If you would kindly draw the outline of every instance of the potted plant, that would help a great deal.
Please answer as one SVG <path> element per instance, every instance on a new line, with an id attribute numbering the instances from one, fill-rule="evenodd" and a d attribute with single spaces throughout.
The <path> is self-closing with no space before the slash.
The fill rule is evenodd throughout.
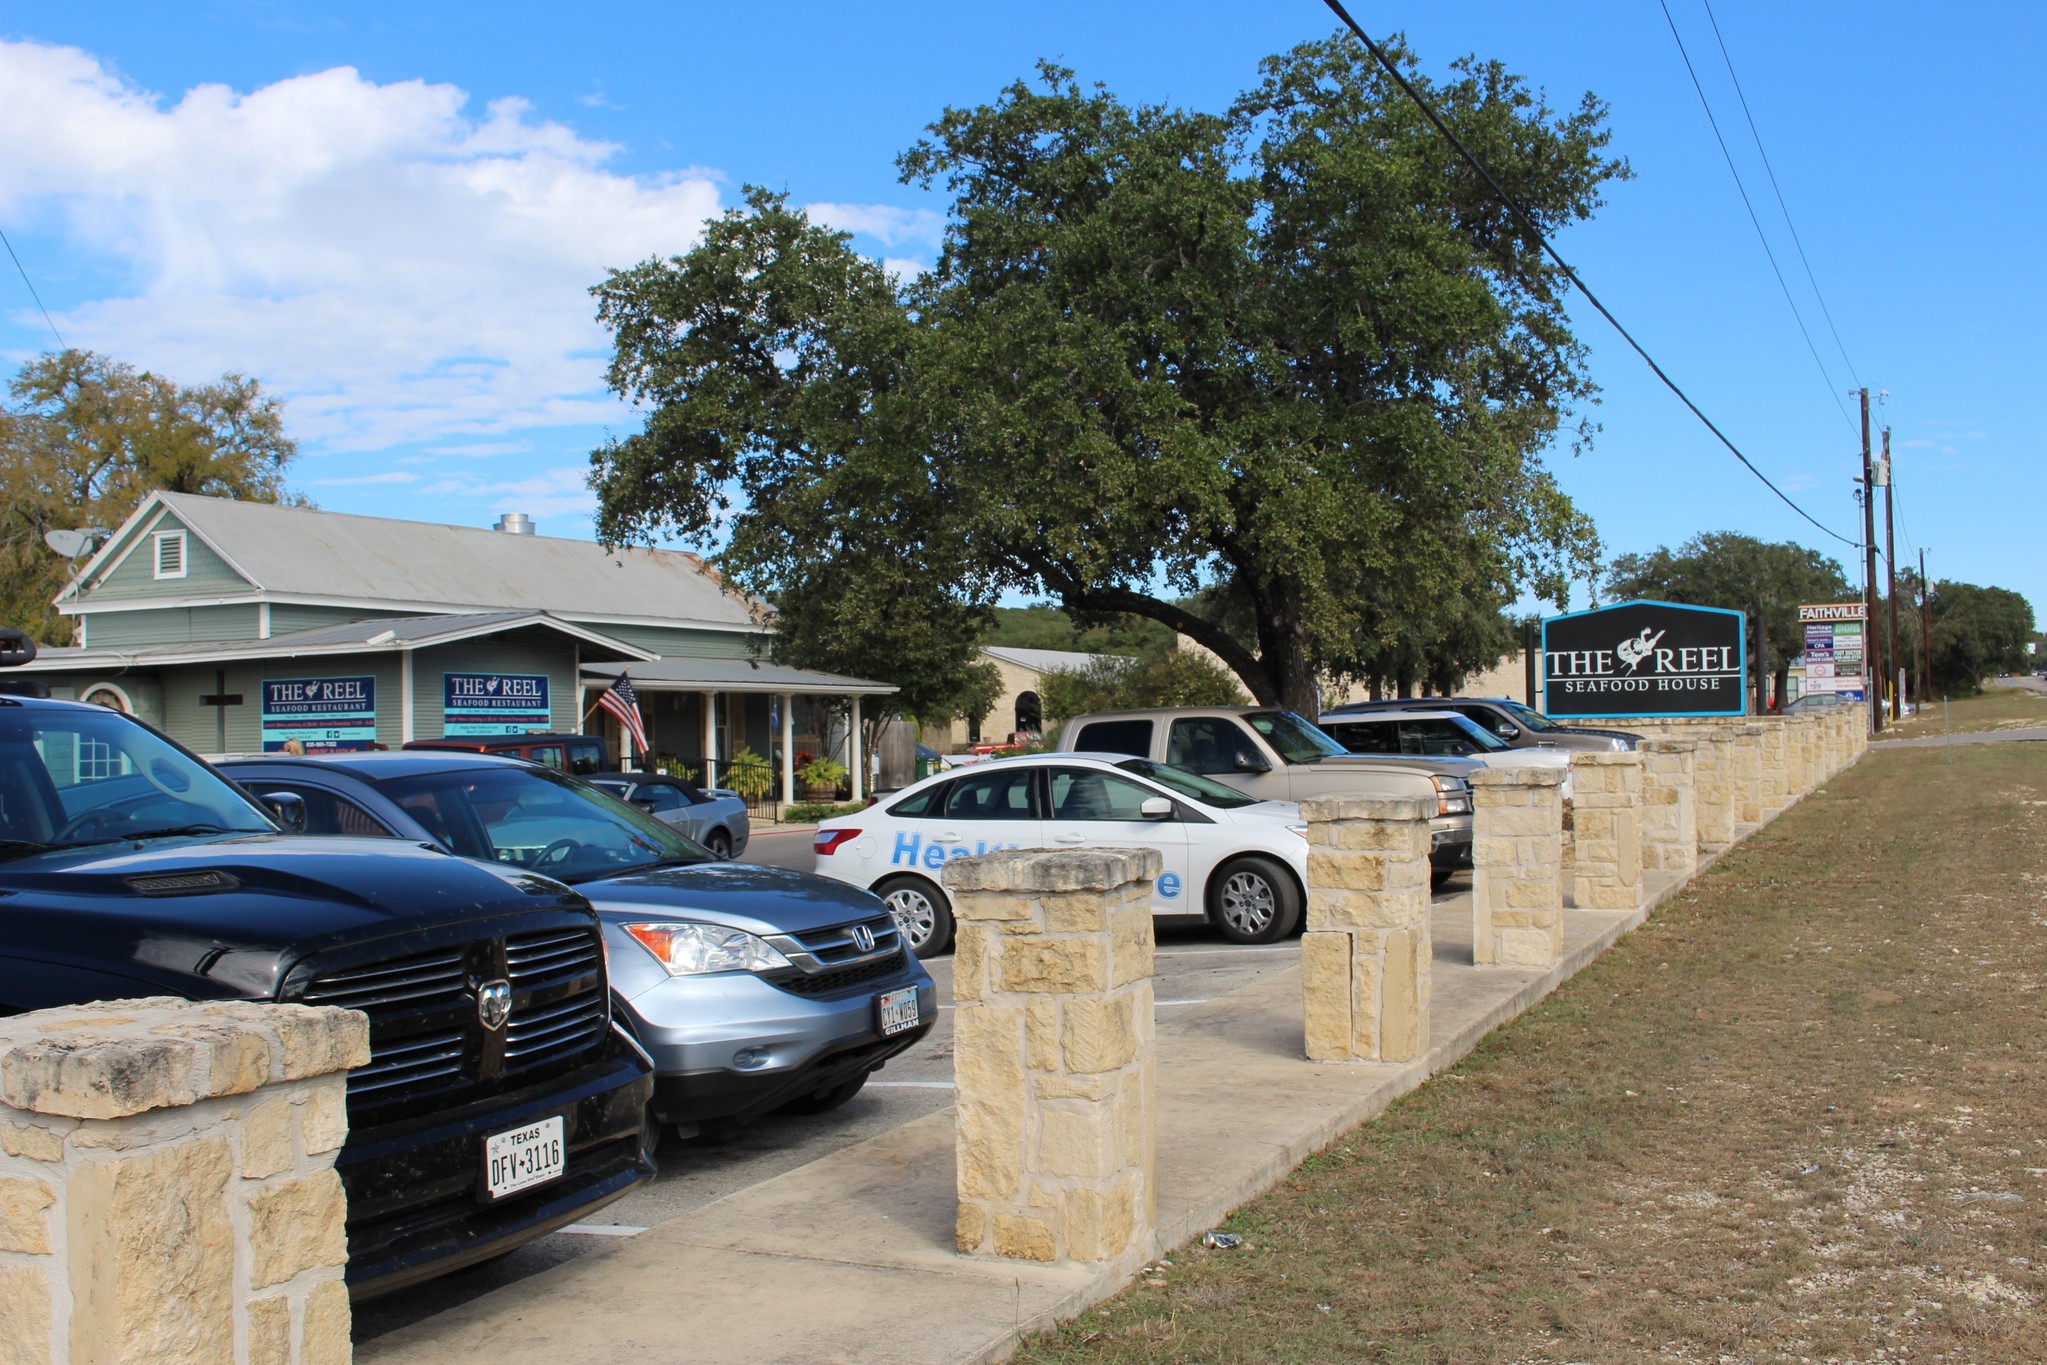
<path id="1" fill-rule="evenodd" d="M 836 798 L 838 784 L 848 775 L 847 766 L 828 757 L 805 754 L 798 754 L 794 774 L 797 781 L 803 788 L 806 799 L 814 801 L 830 801 Z"/>
<path id="2" fill-rule="evenodd" d="M 773 787 L 773 773 L 767 761 L 748 747 L 742 747 L 729 761 L 726 771 L 726 784 L 750 803 L 757 802 Z"/>

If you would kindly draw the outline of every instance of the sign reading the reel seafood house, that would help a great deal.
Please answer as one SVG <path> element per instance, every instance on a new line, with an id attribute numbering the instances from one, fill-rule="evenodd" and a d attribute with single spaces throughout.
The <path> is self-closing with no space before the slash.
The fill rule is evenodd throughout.
<path id="1" fill-rule="evenodd" d="M 1634 716 L 1744 715 L 1746 708 L 1745 615 L 1738 611 L 1647 601 L 1635 601 L 1544 621 L 1544 713 L 1556 719 Z"/>
<path id="2" fill-rule="evenodd" d="M 260 719 L 263 752 L 281 751 L 289 740 L 298 739 L 308 751 L 368 749 L 376 740 L 375 678 L 371 676 L 263 680 Z"/>
<path id="3" fill-rule="evenodd" d="M 493 673 L 444 673 L 444 736 L 510 735 L 546 731 L 551 728 L 550 688 L 548 676 Z"/>

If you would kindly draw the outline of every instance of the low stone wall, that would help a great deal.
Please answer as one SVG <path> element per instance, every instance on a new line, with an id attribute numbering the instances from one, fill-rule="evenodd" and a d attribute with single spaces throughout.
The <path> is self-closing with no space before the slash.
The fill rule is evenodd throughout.
<path id="1" fill-rule="evenodd" d="M 1644 871 L 1689 874 L 1696 868 L 1699 842 L 1696 809 L 1695 761 L 1698 743 L 1690 738 L 1662 738 L 1643 740 L 1638 751 L 1643 761 L 1640 818 L 1640 841 Z"/>
<path id="2" fill-rule="evenodd" d="M 1640 838 L 1643 756 L 1638 752 L 1611 753 L 1591 752 L 1572 755 L 1574 844 L 1573 903 L 1579 908 L 1634 910 L 1641 902 L 1643 866 Z"/>
<path id="3" fill-rule="evenodd" d="M 346 1136 L 345 1071 L 369 1060 L 367 1017 L 340 1009 L 152 998 L 37 1012 L 0 1021 L 0 1360 L 39 1365 L 222 1365 L 231 1362 L 343 1365 L 351 1356 L 343 1192 L 332 1164 Z"/>
<path id="4" fill-rule="evenodd" d="M 1428 1050 L 1432 954 L 1429 821 L 1433 806 L 1421 800 L 1346 796 L 1312 798 L 1300 804 L 1308 829 L 1308 894 L 1302 948 L 1305 1055 L 1312 1061 L 1411 1061 Z"/>
<path id="5" fill-rule="evenodd" d="M 1157 849 L 1011 850 L 948 861 L 942 876 L 953 894 L 957 932 L 953 977 L 958 1251 L 1031 1260 L 1115 1261 L 1148 1251 L 1156 1216 L 1156 1157 L 1152 887 L 1163 866 Z"/>
<path id="6" fill-rule="evenodd" d="M 1552 966 L 1561 956 L 1563 943 L 1562 788 L 1565 772 L 1551 768 L 1485 768 L 1471 774 L 1474 815 L 1473 870 L 1473 962 L 1482 966 Z"/>

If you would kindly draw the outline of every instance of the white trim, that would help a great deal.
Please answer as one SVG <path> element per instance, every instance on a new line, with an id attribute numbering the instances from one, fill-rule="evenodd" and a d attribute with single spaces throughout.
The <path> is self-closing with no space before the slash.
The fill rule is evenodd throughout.
<path id="1" fill-rule="evenodd" d="M 795 694 L 785 692 L 780 695 L 781 784 L 782 800 L 785 804 L 793 803 L 796 799 L 793 758 L 793 704 Z"/>
<path id="2" fill-rule="evenodd" d="M 267 600 L 258 602 L 258 638 L 263 639 L 270 638 L 272 634 L 271 603 Z"/>
<path id="3" fill-rule="evenodd" d="M 396 617 L 496 613 L 511 611 L 552 612 L 556 609 L 481 603 L 462 604 L 428 603 L 399 599 L 366 599 L 273 593 L 257 588 L 250 591 L 225 595 L 56 603 L 60 615 L 75 615 L 83 612 L 138 611 L 256 603 L 338 607 L 353 610 L 370 610 L 382 616 Z M 627 625 L 712 632 L 772 635 L 774 629 L 751 623 L 714 622 L 662 617 L 577 614 L 576 619 L 596 625 Z"/>
<path id="4" fill-rule="evenodd" d="M 153 551 L 152 578 L 157 581 L 184 579 L 189 575 L 189 534 L 182 527 L 176 531 L 154 531 L 150 537 Z M 165 569 L 166 548 L 172 544 L 176 545 L 176 568 L 174 572 Z"/>
<path id="5" fill-rule="evenodd" d="M 415 739 L 414 678 L 414 650 L 408 646 L 400 651 L 401 722 L 401 743 L 408 743 Z"/>
<path id="6" fill-rule="evenodd" d="M 147 529 L 143 524 L 152 509 L 162 512 L 161 492 L 157 491 L 148 495 L 119 527 L 115 528 L 106 541 L 86 562 L 59 591 L 55 600 L 60 602 L 82 588 L 86 582 L 102 572 L 111 573 L 140 542 L 140 531 Z"/>
<path id="7" fill-rule="evenodd" d="M 440 646 L 530 627 L 549 628 L 627 655 L 627 661 L 652 662 L 660 656 L 538 612 L 532 617 L 438 636 L 431 640 L 398 643 L 391 639 L 310 646 L 271 644 L 267 647 L 251 647 L 251 642 L 222 642 L 221 649 L 172 654 L 153 654 L 147 649 L 129 651 L 109 650 L 108 654 L 123 667 L 157 669 L 199 664 L 371 654 Z M 103 666 L 99 660 L 77 656 L 63 657 L 45 655 L 15 671 L 78 672 Z"/>
<path id="8" fill-rule="evenodd" d="M 88 703 L 93 693 L 103 690 L 113 693 L 121 702 L 121 710 L 126 714 L 132 716 L 136 714 L 133 700 L 125 690 L 112 682 L 101 680 L 95 680 L 88 683 L 81 691 L 79 699 L 81 703 Z"/>
<path id="9" fill-rule="evenodd" d="M 89 648 L 89 617 L 85 614 L 80 614 L 78 618 L 78 647 L 83 648 Z"/>

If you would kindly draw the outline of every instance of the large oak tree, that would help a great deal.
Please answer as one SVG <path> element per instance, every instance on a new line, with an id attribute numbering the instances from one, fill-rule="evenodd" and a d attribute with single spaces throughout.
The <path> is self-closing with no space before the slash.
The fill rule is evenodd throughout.
<path id="1" fill-rule="evenodd" d="M 1054 598 L 1081 624 L 1129 614 L 1160 622 L 1212 649 L 1262 702 L 1311 707 L 1319 676 L 1381 677 L 1434 607 L 1534 592 L 1557 599 L 1597 554 L 1592 530 L 1543 468 L 1540 455 L 1594 392 L 1561 305 L 1564 285 L 1530 234 L 1348 40 L 1330 40 L 1266 60 L 1260 83 L 1220 114 L 1128 104 L 1050 64 L 980 108 L 948 110 L 898 163 L 905 181 L 951 195 L 947 240 L 933 271 L 900 283 L 776 195 L 754 189 L 686 255 L 617 271 L 594 292 L 616 342 L 610 384 L 649 412 L 644 429 L 593 453 L 601 536 L 618 541 L 674 534 L 719 546 L 725 570 L 757 593 L 793 579 L 916 618 L 1018 592 Z M 1560 115 L 1496 63 L 1464 60 L 1446 82 L 1428 82 L 1400 52 L 1416 83 L 1547 233 L 1589 216 L 1625 165 L 1611 157 L 1597 100 Z M 1183 599 L 1225 579 L 1250 602 L 1248 633 L 1202 614 Z"/>

